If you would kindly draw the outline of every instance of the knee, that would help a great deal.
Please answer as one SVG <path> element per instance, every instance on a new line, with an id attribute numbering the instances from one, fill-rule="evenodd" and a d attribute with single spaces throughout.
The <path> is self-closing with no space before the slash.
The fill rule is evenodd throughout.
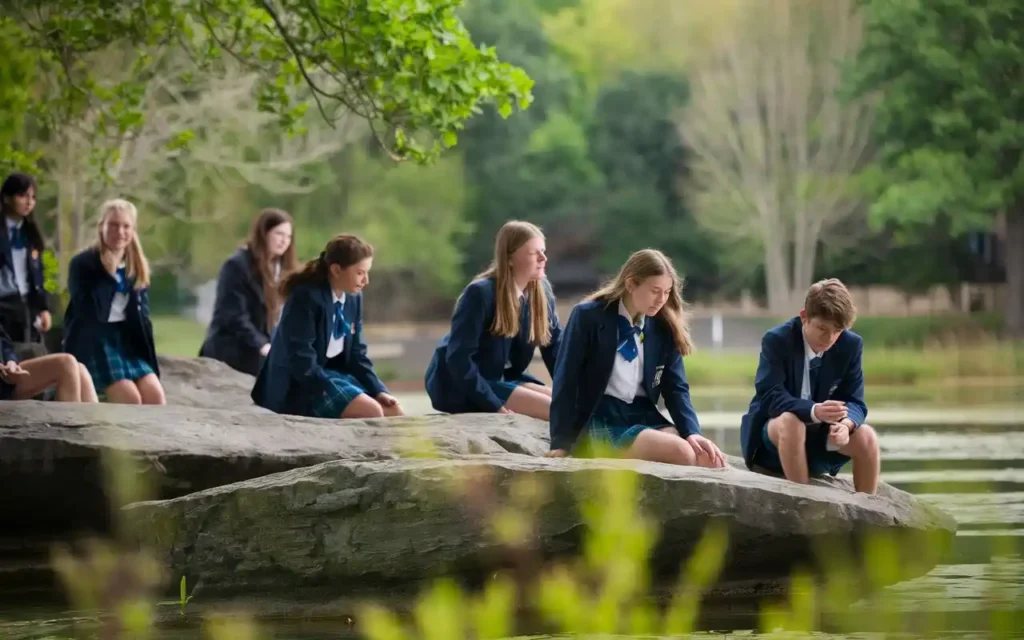
<path id="1" fill-rule="evenodd" d="M 786 412 L 773 419 L 769 425 L 769 432 L 774 431 L 775 441 L 784 441 L 798 443 L 803 443 L 806 439 L 806 425 L 794 413 Z"/>
<path id="2" fill-rule="evenodd" d="M 680 437 L 676 441 L 677 455 L 678 459 L 677 464 L 691 466 L 696 465 L 697 457 L 695 452 L 690 444 Z"/>
<path id="3" fill-rule="evenodd" d="M 366 403 L 366 407 L 361 409 L 361 413 L 366 414 L 362 417 L 371 418 L 377 418 L 384 417 L 385 415 L 384 409 L 380 403 L 374 400 L 372 402 Z"/>
<path id="4" fill-rule="evenodd" d="M 71 377 L 79 374 L 79 363 L 73 355 L 67 354 L 56 354 L 57 360 L 61 372 L 65 375 Z"/>
<path id="5" fill-rule="evenodd" d="M 851 439 L 854 445 L 853 457 L 865 457 L 874 458 L 880 456 L 880 446 L 877 433 L 870 425 L 863 424 L 853 433 Z"/>

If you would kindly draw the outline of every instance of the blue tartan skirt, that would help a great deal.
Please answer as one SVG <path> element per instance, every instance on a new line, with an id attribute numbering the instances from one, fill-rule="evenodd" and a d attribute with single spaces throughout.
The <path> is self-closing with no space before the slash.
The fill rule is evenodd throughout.
<path id="1" fill-rule="evenodd" d="M 624 450 L 630 447 L 640 432 L 646 429 L 657 429 L 672 426 L 671 422 L 664 417 L 653 402 L 647 396 L 637 396 L 632 403 L 627 403 L 618 398 L 605 394 L 599 402 L 586 427 L 587 437 L 593 446 L 601 446 Z"/>
<path id="2" fill-rule="evenodd" d="M 112 384 L 121 380 L 135 381 L 155 372 L 142 355 L 128 342 L 124 340 L 122 323 L 105 323 L 102 329 L 101 338 L 96 345 L 94 350 L 85 364 L 93 380 L 95 388 L 101 392 Z"/>
<path id="3" fill-rule="evenodd" d="M 329 390 L 323 391 L 320 395 L 309 398 L 308 407 L 310 416 L 321 418 L 340 418 L 347 407 L 357 396 L 366 392 L 352 375 L 332 369 L 324 369 L 331 383 Z"/>

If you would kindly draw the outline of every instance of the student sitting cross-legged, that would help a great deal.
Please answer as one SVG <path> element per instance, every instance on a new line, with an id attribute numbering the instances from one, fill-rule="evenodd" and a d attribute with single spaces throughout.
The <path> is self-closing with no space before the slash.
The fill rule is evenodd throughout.
<path id="1" fill-rule="evenodd" d="M 64 316 L 64 349 L 86 365 L 96 388 L 104 393 L 108 401 L 113 403 L 163 405 L 167 401 L 160 381 L 148 301 L 149 267 L 137 234 L 137 210 L 133 203 L 115 198 L 102 204 L 97 245 L 76 255 L 70 262 L 68 281 L 70 300 Z"/>
<path id="2" fill-rule="evenodd" d="M 51 354 L 20 361 L 15 353 L 13 345 L 4 329 L 0 326 L 0 400 L 23 400 L 30 399 L 52 387 L 55 392 L 55 400 L 61 402 L 73 402 L 96 403 L 97 397 L 92 380 L 87 370 L 70 354 Z"/>
<path id="3" fill-rule="evenodd" d="M 439 343 L 425 373 L 425 387 L 434 409 L 448 413 L 488 412 L 519 413 L 543 420 L 548 420 L 552 392 L 526 371 L 539 347 L 546 367 L 552 374 L 561 331 L 550 284 L 545 278 L 546 256 L 545 240 L 539 228 L 529 222 L 509 221 L 497 233 L 494 259 L 490 268 L 476 277 L 460 294 L 451 322 L 451 330 Z"/>
<path id="4" fill-rule="evenodd" d="M 614 280 L 575 306 L 566 325 L 557 358 L 550 421 L 551 457 L 565 456 L 573 448 L 581 431 L 591 446 L 618 449 L 625 457 L 672 464 L 725 467 L 725 458 L 716 445 L 701 435 L 699 423 L 690 401 L 683 360 L 692 347 L 683 312 L 680 281 L 669 259 L 659 251 L 647 249 L 633 253 Z M 655 403 L 663 396 L 674 425 L 661 414 Z"/>
<path id="5" fill-rule="evenodd" d="M 799 316 L 768 331 L 763 337 L 755 384 L 755 394 L 742 421 L 741 440 L 747 468 L 760 467 L 799 483 L 807 483 L 812 475 L 835 474 L 852 458 L 854 483 L 857 492 L 875 493 L 880 473 L 880 449 L 875 431 L 865 423 L 867 408 L 863 399 L 862 339 L 850 330 L 855 318 L 855 308 L 848 290 L 838 279 L 827 279 L 811 285 Z"/>
<path id="6" fill-rule="evenodd" d="M 302 270 L 291 275 L 282 284 L 282 294 L 286 299 L 279 324 L 272 338 L 270 351 L 260 371 L 251 395 L 255 403 L 274 412 L 324 418 L 366 418 L 403 415 L 402 410 L 375 373 L 362 336 L 362 289 L 368 284 L 373 255 L 372 246 L 354 235 L 338 235 L 330 241 L 319 257 L 308 262 Z"/>

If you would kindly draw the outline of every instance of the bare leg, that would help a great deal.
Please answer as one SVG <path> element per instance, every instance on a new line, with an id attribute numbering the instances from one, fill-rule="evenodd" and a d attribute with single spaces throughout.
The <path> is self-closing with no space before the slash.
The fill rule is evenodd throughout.
<path id="1" fill-rule="evenodd" d="M 809 483 L 809 472 L 805 448 L 806 438 L 806 425 L 794 414 L 786 412 L 768 422 L 768 434 L 770 439 L 776 446 L 778 450 L 785 477 L 794 482 L 805 484 Z"/>
<path id="2" fill-rule="evenodd" d="M 142 397 L 138 388 L 134 382 L 129 380 L 119 380 L 109 385 L 104 391 L 109 402 L 121 404 L 142 404 Z"/>
<path id="3" fill-rule="evenodd" d="M 388 407 L 381 405 L 384 417 L 396 417 L 405 415 L 403 410 L 400 404 L 396 404 Z"/>
<path id="4" fill-rule="evenodd" d="M 544 394 L 525 387 L 523 384 L 514 389 L 506 402 L 505 407 L 512 412 L 530 416 L 545 421 L 549 420 L 551 397 Z"/>
<path id="5" fill-rule="evenodd" d="M 360 419 L 384 417 L 384 412 L 383 408 L 379 402 L 365 393 L 361 393 L 352 400 L 347 406 L 340 417 L 346 419 L 351 419 L 356 418 Z"/>
<path id="6" fill-rule="evenodd" d="M 849 443 L 839 451 L 853 460 L 853 472 L 855 491 L 872 494 L 876 492 L 880 474 L 880 447 L 876 431 L 867 424 L 863 424 L 851 434 Z"/>
<path id="7" fill-rule="evenodd" d="M 149 374 L 135 381 L 135 384 L 140 394 L 142 403 L 149 405 L 166 405 L 166 400 L 164 390 L 158 378 L 155 374 Z"/>
<path id="8" fill-rule="evenodd" d="M 55 387 L 56 394 L 55 399 L 62 402 L 81 402 L 80 379 L 78 373 L 78 363 L 74 356 L 67 354 L 50 354 L 18 363 L 29 375 L 15 382 L 15 388 L 14 397 L 19 400 L 30 399 L 51 387 Z"/>
<path id="9" fill-rule="evenodd" d="M 545 395 L 550 398 L 552 395 L 552 391 L 551 387 L 539 384 L 526 382 L 521 384 L 520 386 L 528 389 L 534 391 L 538 392 Z"/>
<path id="10" fill-rule="evenodd" d="M 625 452 L 625 457 L 656 462 L 693 466 L 697 461 L 697 456 L 690 444 L 680 437 L 674 428 L 669 427 L 665 429 L 646 429 L 641 431 L 633 443 Z"/>
<path id="11" fill-rule="evenodd" d="M 78 363 L 81 394 L 81 402 L 86 403 L 98 403 L 98 398 L 91 375 L 85 365 Z"/>

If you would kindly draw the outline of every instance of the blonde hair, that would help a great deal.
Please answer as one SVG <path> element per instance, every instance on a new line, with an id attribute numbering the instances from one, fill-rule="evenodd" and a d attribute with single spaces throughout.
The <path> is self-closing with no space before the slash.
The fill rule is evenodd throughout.
<path id="1" fill-rule="evenodd" d="M 617 303 L 627 295 L 627 283 L 631 281 L 634 285 L 638 285 L 648 278 L 656 276 L 670 276 L 673 282 L 667 301 L 656 316 L 669 327 L 678 350 L 683 357 L 693 353 L 693 347 L 682 299 L 682 282 L 669 258 L 659 251 L 652 249 L 644 249 L 633 253 L 622 267 L 616 277 L 585 298 L 584 302 L 599 301 L 609 304 Z"/>
<path id="2" fill-rule="evenodd" d="M 98 236 L 96 246 L 100 251 L 111 250 L 106 245 L 103 238 L 103 229 L 112 213 L 120 212 L 127 213 L 131 219 L 135 232 L 131 241 L 125 250 L 126 275 L 134 280 L 134 288 L 138 290 L 148 287 L 150 283 L 150 267 L 141 246 L 138 235 L 138 213 L 135 205 L 125 199 L 111 199 L 101 204 L 98 228 Z"/>
<path id="3" fill-rule="evenodd" d="M 849 329 L 853 324 L 856 318 L 856 309 L 849 291 L 839 279 L 832 278 L 816 282 L 809 289 L 805 297 L 804 306 L 805 313 L 808 319 L 818 318 L 832 324 L 835 329 Z"/>
<path id="4" fill-rule="evenodd" d="M 490 329 L 491 333 L 498 336 L 511 338 L 519 334 L 520 306 L 512 273 L 511 256 L 531 239 L 544 237 L 540 228 L 530 222 L 511 220 L 502 226 L 496 237 L 494 258 L 489 268 L 475 277 L 474 281 L 494 277 L 496 282 L 495 307 L 494 320 Z M 528 341 L 535 346 L 547 346 L 551 339 L 548 312 L 548 300 L 545 288 L 540 280 L 529 282 L 524 291 L 530 308 L 531 323 Z"/>

